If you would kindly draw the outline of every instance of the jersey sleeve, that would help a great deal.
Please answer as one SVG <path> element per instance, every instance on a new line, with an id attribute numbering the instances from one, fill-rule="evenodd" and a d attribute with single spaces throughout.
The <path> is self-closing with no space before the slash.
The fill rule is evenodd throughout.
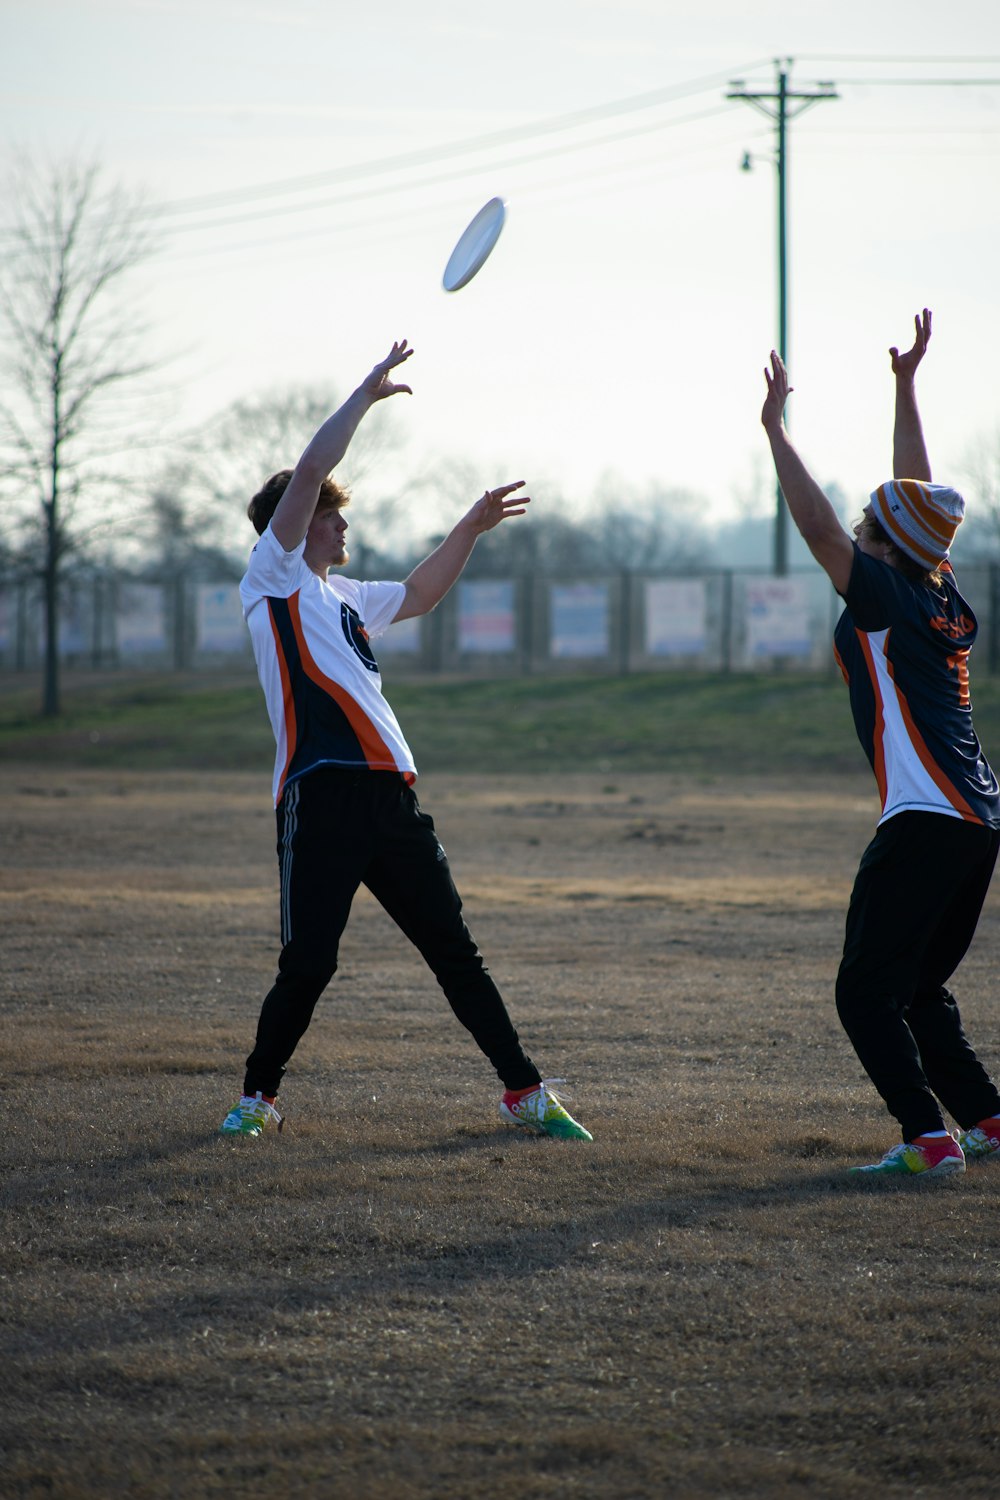
<path id="1" fill-rule="evenodd" d="M 376 582 L 362 583 L 352 581 L 358 592 L 357 612 L 365 624 L 365 628 L 370 638 L 381 636 L 392 623 L 405 598 L 405 585 L 399 582 Z"/>
<path id="2" fill-rule="evenodd" d="M 293 552 L 286 552 L 274 535 L 269 524 L 253 549 L 240 590 L 245 615 L 262 598 L 289 598 L 301 585 L 301 575 L 304 565 L 305 536 Z"/>

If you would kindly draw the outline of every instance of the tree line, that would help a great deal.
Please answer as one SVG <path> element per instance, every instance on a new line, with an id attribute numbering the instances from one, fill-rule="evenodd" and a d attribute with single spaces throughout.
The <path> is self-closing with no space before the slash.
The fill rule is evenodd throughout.
<path id="1" fill-rule="evenodd" d="M 132 274 L 157 251 L 141 194 L 105 182 L 97 163 L 69 161 L 43 169 L 23 158 L 13 172 L 0 278 L 0 360 L 5 378 L 0 408 L 0 491 L 7 523 L 0 538 L 0 572 L 37 577 L 44 603 L 42 714 L 60 710 L 58 631 L 61 585 L 68 566 L 90 560 L 169 572 L 193 567 L 214 577 L 239 577 L 254 537 L 244 511 L 249 498 L 274 468 L 293 464 L 307 439 L 344 394 L 305 385 L 240 398 L 173 443 L 163 459 L 151 404 L 136 399 L 156 372 L 145 354 L 146 322 L 133 297 Z M 610 472 L 598 478 L 591 495 L 570 503 L 550 484 L 529 525 L 505 527 L 470 562 L 469 577 L 649 569 L 668 570 L 768 564 L 773 516 L 752 497 L 722 526 L 709 523 L 706 497 L 656 482 L 637 488 Z M 451 458 L 406 469 L 406 484 L 385 481 L 407 458 L 392 420 L 381 415 L 359 434 L 351 453 L 351 481 L 360 487 L 351 540 L 352 570 L 365 577 L 396 577 L 409 568 L 482 490 L 482 475 L 468 461 Z M 1000 551 L 1000 428 L 973 448 L 967 470 L 977 501 L 963 538 L 965 555 Z M 136 505 L 137 455 L 142 455 L 143 504 Z M 794 538 L 792 564 L 809 560 Z"/>

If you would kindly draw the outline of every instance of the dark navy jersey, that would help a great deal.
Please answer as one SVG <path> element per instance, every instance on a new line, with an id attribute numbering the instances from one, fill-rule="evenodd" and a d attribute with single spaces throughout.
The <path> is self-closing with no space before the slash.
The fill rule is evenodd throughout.
<path id="1" fill-rule="evenodd" d="M 969 655 L 978 631 L 975 615 L 958 590 L 950 565 L 942 566 L 942 584 L 937 587 L 911 582 L 898 570 L 856 548 L 843 611 L 835 630 L 835 654 L 848 685 L 856 731 L 876 777 L 882 804 L 881 822 L 904 810 L 929 811 L 995 827 L 1000 826 L 1000 788 L 974 731 L 969 689 Z"/>

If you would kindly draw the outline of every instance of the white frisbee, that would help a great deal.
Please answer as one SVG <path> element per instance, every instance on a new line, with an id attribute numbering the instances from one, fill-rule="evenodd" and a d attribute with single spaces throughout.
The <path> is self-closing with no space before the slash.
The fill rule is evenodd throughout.
<path id="1" fill-rule="evenodd" d="M 448 261 L 443 276 L 443 286 L 446 291 L 453 292 L 462 288 L 477 274 L 489 256 L 497 242 L 504 224 L 506 215 L 506 204 L 498 197 L 494 197 L 485 204 L 471 221 L 459 239 Z"/>

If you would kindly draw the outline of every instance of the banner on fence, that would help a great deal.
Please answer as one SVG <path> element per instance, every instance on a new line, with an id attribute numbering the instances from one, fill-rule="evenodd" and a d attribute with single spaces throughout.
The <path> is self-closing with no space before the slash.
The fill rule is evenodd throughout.
<path id="1" fill-rule="evenodd" d="M 470 581 L 459 584 L 458 607 L 457 642 L 459 653 L 511 653 L 515 650 L 516 630 L 514 585 L 512 581 Z"/>
<path id="2" fill-rule="evenodd" d="M 246 652 L 249 647 L 249 636 L 243 617 L 238 585 L 232 584 L 217 586 L 202 584 L 197 589 L 197 632 L 198 649 L 203 652 L 222 653 Z"/>
<path id="3" fill-rule="evenodd" d="M 162 653 L 167 647 L 166 625 L 163 587 L 153 584 L 135 584 L 120 590 L 116 617 L 118 653 L 124 658 L 141 657 Z"/>
<path id="4" fill-rule="evenodd" d="M 411 617 L 392 625 L 377 639 L 376 654 L 417 654 L 421 646 L 421 617 Z"/>
<path id="5" fill-rule="evenodd" d="M 90 648 L 87 629 L 87 614 L 82 593 L 79 589 L 75 589 L 60 602 L 58 624 L 58 649 L 61 656 L 70 657 L 84 655 Z"/>
<path id="6" fill-rule="evenodd" d="M 704 581 L 700 579 L 646 579 L 645 596 L 645 650 L 648 655 L 676 656 L 699 656 L 707 650 L 707 601 Z"/>
<path id="7" fill-rule="evenodd" d="M 812 651 L 809 625 L 807 585 L 803 578 L 766 579 L 749 579 L 746 583 L 746 655 L 751 659 L 774 657 L 808 657 Z"/>
<path id="8" fill-rule="evenodd" d="M 6 589 L 0 593 L 0 656 L 6 656 L 14 651 L 15 643 L 15 600 L 12 593 L 8 593 Z"/>
<path id="9" fill-rule="evenodd" d="M 609 591 L 606 583 L 582 583 L 573 585 L 552 585 L 550 597 L 551 619 L 550 653 L 555 658 L 602 657 L 609 655 Z"/>

